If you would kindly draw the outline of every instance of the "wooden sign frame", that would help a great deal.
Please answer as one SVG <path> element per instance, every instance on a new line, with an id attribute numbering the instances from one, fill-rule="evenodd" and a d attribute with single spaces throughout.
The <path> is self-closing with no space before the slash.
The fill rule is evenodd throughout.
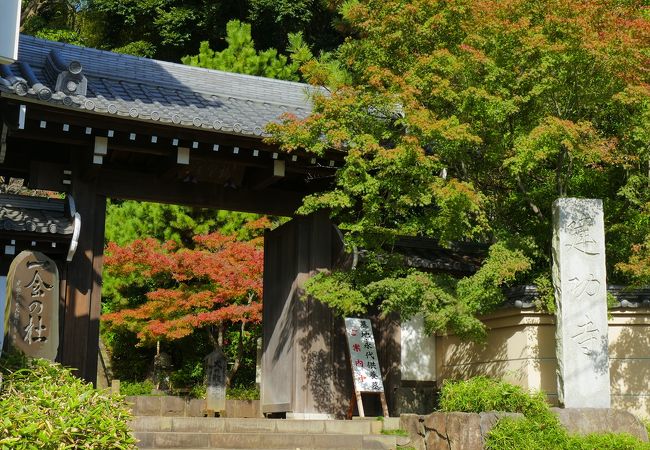
<path id="1" fill-rule="evenodd" d="M 351 397 L 347 415 L 348 421 L 352 418 L 355 402 L 360 417 L 365 417 L 362 395 L 379 395 L 384 417 L 389 417 L 385 393 L 381 376 L 381 369 L 378 361 L 372 326 L 369 319 L 351 318 L 345 318 L 348 361 L 350 365 L 353 381 L 353 393 Z M 375 368 L 370 373 L 376 381 L 372 385 L 373 389 L 378 383 L 379 385 L 373 390 L 367 390 L 363 389 L 365 378 L 364 373 L 369 360 Z M 367 351 L 364 358 L 360 345 L 362 343 Z M 358 353 L 353 356 L 353 352 Z"/>

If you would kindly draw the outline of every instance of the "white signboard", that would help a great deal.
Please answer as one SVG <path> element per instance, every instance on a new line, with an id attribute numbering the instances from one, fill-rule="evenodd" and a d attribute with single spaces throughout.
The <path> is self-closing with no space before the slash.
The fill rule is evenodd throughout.
<path id="1" fill-rule="evenodd" d="M 352 318 L 345 318 L 346 334 L 355 388 L 356 392 L 371 392 L 380 393 L 384 391 L 374 338 L 372 331 L 370 320 L 366 319 Z"/>
<path id="2" fill-rule="evenodd" d="M 18 57 L 18 41 L 20 22 L 20 0 L 0 0 L 0 64 L 9 64 L 14 62 Z"/>

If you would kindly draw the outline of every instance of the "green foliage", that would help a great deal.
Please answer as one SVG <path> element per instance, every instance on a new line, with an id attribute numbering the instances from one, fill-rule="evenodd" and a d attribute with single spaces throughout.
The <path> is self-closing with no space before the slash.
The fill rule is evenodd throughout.
<path id="1" fill-rule="evenodd" d="M 530 418 L 516 419 L 504 418 L 499 420 L 486 439 L 485 448 L 489 450 L 513 449 L 530 450 L 564 449 L 568 450 L 580 447 L 568 447 L 570 440 L 566 432 L 562 427 L 554 416 L 550 415 L 543 420 L 534 420 Z M 577 438 L 576 442 L 581 439 Z"/>
<path id="2" fill-rule="evenodd" d="M 330 274 L 322 272 L 307 280 L 304 287 L 305 294 L 313 297 L 327 304 L 342 315 L 353 315 L 365 312 L 370 300 L 361 292 L 352 287 L 350 274 L 346 272 L 335 272 Z"/>
<path id="3" fill-rule="evenodd" d="M 204 368 L 203 361 L 196 359 L 186 359 L 181 367 L 171 373 L 169 379 L 173 390 L 177 388 L 185 388 L 191 385 L 190 391 L 195 386 L 202 385 L 204 380 Z"/>
<path id="4" fill-rule="evenodd" d="M 63 42 L 72 44 L 82 46 L 84 45 L 84 41 L 78 32 L 70 30 L 64 29 L 58 29 L 44 28 L 35 33 L 36 37 L 49 40 Z"/>
<path id="5" fill-rule="evenodd" d="M 335 6 L 336 2 L 328 0 L 249 0 L 248 14 L 247 18 L 253 25 L 257 39 L 265 48 L 274 46 L 280 48 L 280 43 L 286 42 L 286 33 L 302 32 L 310 43 L 316 45 L 319 49 L 332 50 L 340 43 L 340 36 L 332 25 L 336 23 L 338 16 Z"/>
<path id="6" fill-rule="evenodd" d="M 190 397 L 200 399 L 205 399 L 207 394 L 207 387 L 202 383 L 200 384 L 196 384 L 190 389 L 189 394 Z"/>
<path id="7" fill-rule="evenodd" d="M 407 431 L 402 429 L 394 429 L 390 430 L 382 429 L 380 434 L 387 435 L 400 436 L 405 437 L 409 436 L 409 435 Z"/>
<path id="8" fill-rule="evenodd" d="M 120 383 L 120 394 L 127 396 L 151 395 L 154 388 L 153 382 L 149 380 L 144 380 L 146 381 L 138 382 L 124 381 Z"/>
<path id="9" fill-rule="evenodd" d="M 544 393 L 540 392 L 531 394 L 520 387 L 498 380 L 482 376 L 478 376 L 465 381 L 445 381 L 440 392 L 439 403 L 440 410 L 448 412 L 472 412 L 499 411 L 521 413 L 527 416 L 538 416 L 545 413 L 548 409 Z"/>
<path id="10" fill-rule="evenodd" d="M 595 433 L 584 436 L 577 435 L 569 436 L 553 415 L 548 421 L 540 421 L 527 418 L 519 420 L 505 418 L 500 420 L 490 432 L 485 446 L 486 450 L 516 449 L 529 450 L 545 450 L 549 449 L 564 450 L 645 450 L 650 449 L 650 444 L 643 442 L 628 434 L 602 433 Z"/>
<path id="11" fill-rule="evenodd" d="M 472 276 L 459 280 L 447 275 L 433 274 L 407 268 L 403 258 L 385 253 L 367 254 L 357 270 L 344 272 L 320 273 L 305 283 L 305 294 L 324 302 L 343 315 L 364 314 L 372 304 L 379 304 L 384 314 L 399 312 L 403 320 L 407 320 L 417 314 L 423 314 L 426 329 L 430 333 L 441 333 L 449 330 L 465 338 L 479 340 L 485 337 L 485 327 L 475 315 L 487 313 L 506 300 L 501 288 L 514 284 L 522 273 L 526 273 L 531 268 L 531 261 L 521 248 L 528 248 L 521 242 L 512 240 L 498 242 L 491 246 L 485 264 Z"/>
<path id="12" fill-rule="evenodd" d="M 94 30 L 92 44 L 104 48 L 122 48 L 136 41 L 143 41 L 156 48 L 155 57 L 177 61 L 185 53 L 197 45 L 201 39 L 211 39 L 216 41 L 224 30 L 226 21 L 231 17 L 240 17 L 244 12 L 240 6 L 226 2 L 207 0 L 91 0 L 83 16 L 100 25 Z"/>
<path id="13" fill-rule="evenodd" d="M 550 410 L 543 392 L 529 393 L 520 387 L 501 381 L 484 377 L 477 377 L 464 381 L 445 381 L 441 390 L 440 401 L 440 410 L 450 412 L 456 411 L 471 412 L 497 411 L 521 413 L 525 416 L 519 419 L 511 418 L 502 418 L 489 433 L 485 445 L 486 450 L 495 450 L 510 449 L 517 450 L 571 450 L 575 449 L 586 450 L 615 450 L 650 449 L 650 444 L 642 442 L 630 435 L 608 433 L 570 436 L 556 417 Z"/>
<path id="14" fill-rule="evenodd" d="M 186 64 L 206 68 L 259 76 L 298 81 L 298 62 L 290 62 L 286 56 L 278 54 L 277 50 L 272 48 L 264 51 L 257 51 L 251 35 L 251 25 L 237 20 L 233 20 L 227 23 L 227 32 L 226 41 L 228 45 L 225 49 L 219 52 L 213 51 L 207 41 L 201 43 L 198 55 L 182 57 L 182 62 Z M 295 43 L 295 51 L 304 54 L 306 45 L 297 41 L 302 39 L 298 34 L 291 38 Z"/>
<path id="15" fill-rule="evenodd" d="M 538 292 L 538 296 L 535 301 L 536 308 L 541 311 L 546 311 L 552 314 L 555 313 L 556 309 L 554 291 L 550 274 L 546 273 L 541 273 L 533 280 L 533 284 L 537 287 Z"/>
<path id="16" fill-rule="evenodd" d="M 646 450 L 650 449 L 650 444 L 646 442 L 642 442 L 633 436 L 626 434 L 604 433 L 595 433 L 584 436 L 570 436 L 566 450 L 598 450 L 602 449 L 607 450 Z"/>
<path id="17" fill-rule="evenodd" d="M 149 42 L 142 40 L 131 42 L 123 46 L 114 48 L 112 50 L 113 52 L 131 55 L 135 56 L 151 58 L 155 55 L 156 51 L 156 46 Z"/>
<path id="18" fill-rule="evenodd" d="M 101 338 L 110 352 L 111 369 L 115 378 L 122 380 L 122 382 L 131 382 L 143 380 L 148 377 L 151 371 L 153 358 L 156 349 L 139 347 L 136 335 L 126 330 L 116 330 L 108 332 L 102 324 L 101 333 Z"/>
<path id="19" fill-rule="evenodd" d="M 136 450 L 135 440 L 130 434 L 128 423 L 130 412 L 124 403 L 122 397 L 109 395 L 95 390 L 92 386 L 73 376 L 69 369 L 45 360 L 32 360 L 25 363 L 25 368 L 15 368 L 15 358 L 12 362 L 2 361 L 4 379 L 0 396 L 0 448 L 25 449 L 41 449 L 83 448 Z"/>
<path id="20" fill-rule="evenodd" d="M 255 387 L 237 386 L 233 386 L 227 390 L 227 398 L 237 400 L 260 400 L 260 393 L 259 389 Z"/>
<path id="21" fill-rule="evenodd" d="M 156 203 L 132 201 L 109 201 L 107 207 L 107 215 L 105 237 L 106 241 L 124 245 L 140 238 L 151 237 L 165 241 L 171 240 L 186 246 L 192 245 L 192 236 L 199 234 L 206 234 L 217 229 L 219 224 L 219 215 L 217 211 Z"/>
<path id="22" fill-rule="evenodd" d="M 380 272 L 366 261 L 350 279 L 321 277 L 307 290 L 325 296 L 325 302 L 352 309 L 316 283 L 346 283 L 366 309 L 369 295 L 384 308 L 411 314 L 418 309 L 427 316 L 430 331 L 447 327 L 473 337 L 478 333 L 472 316 L 490 311 L 503 300 L 502 287 L 537 282 L 543 294 L 538 306 L 553 311 L 550 283 L 552 202 L 559 196 L 604 198 L 609 281 L 621 283 L 648 281 L 650 263 L 650 172 L 650 78 L 644 65 L 650 40 L 650 23 L 640 0 L 587 2 L 469 0 L 460 2 L 434 2 L 423 0 L 357 0 L 344 2 L 339 10 L 352 34 L 335 54 L 348 80 L 326 96 L 315 96 L 313 114 L 305 119 L 287 117 L 283 123 L 269 125 L 271 140 L 287 152 L 307 151 L 320 156 L 336 150 L 345 160 L 328 189 L 306 197 L 298 213 L 328 210 L 345 235 L 346 244 L 367 250 L 381 264 L 397 235 L 426 236 L 449 248 L 452 241 L 473 241 L 492 245 L 481 271 L 456 283 L 440 276 L 400 272 L 390 268 Z M 315 61 L 302 64 L 303 74 L 314 68 L 313 81 L 327 86 L 328 72 Z"/>
<path id="23" fill-rule="evenodd" d="M 287 45 L 287 33 L 303 33 L 307 42 L 319 50 L 332 50 L 342 41 L 341 28 L 336 26 L 338 18 L 335 1 L 305 0 L 294 1 L 290 0 L 247 0 L 239 2 L 231 2 L 223 0 L 23 0 L 23 32 L 34 35 L 38 33 L 49 39 L 82 43 L 89 46 L 139 56 L 153 57 L 178 62 L 182 56 L 197 49 L 201 41 L 208 41 L 213 48 L 222 49 L 228 20 L 248 20 L 253 26 L 253 36 L 261 49 L 275 48 L 284 49 Z M 76 36 L 79 40 L 72 40 L 71 36 Z"/>

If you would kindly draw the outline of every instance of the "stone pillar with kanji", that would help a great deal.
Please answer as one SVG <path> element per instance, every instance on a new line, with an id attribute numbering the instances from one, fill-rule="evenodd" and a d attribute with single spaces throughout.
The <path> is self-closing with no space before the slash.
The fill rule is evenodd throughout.
<path id="1" fill-rule="evenodd" d="M 553 244 L 553 282 L 556 300 L 556 351 L 558 366 L 558 391 L 559 403 L 565 407 L 575 407 L 610 408 L 610 390 L 605 252 L 604 223 L 602 201 L 597 199 L 562 198 L 554 201 L 553 216 L 554 225 Z"/>
<path id="2" fill-rule="evenodd" d="M 57 267 L 54 261 L 42 253 L 33 251 L 23 251 L 12 261 L 7 278 L 7 332 L 8 345 L 30 357 L 54 360 L 57 354 L 59 339 L 59 276 Z"/>
<path id="3" fill-rule="evenodd" d="M 206 384 L 206 410 L 208 415 L 225 411 L 226 407 L 226 387 L 227 365 L 227 360 L 221 349 L 217 348 L 205 358 Z"/>

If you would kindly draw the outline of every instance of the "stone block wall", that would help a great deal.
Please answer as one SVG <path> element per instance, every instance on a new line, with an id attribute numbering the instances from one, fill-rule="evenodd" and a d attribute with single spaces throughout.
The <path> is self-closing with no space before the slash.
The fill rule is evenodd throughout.
<path id="1" fill-rule="evenodd" d="M 520 414 L 491 412 L 477 413 L 467 413 L 457 412 L 447 413 L 438 412 L 427 415 L 403 414 L 400 418 L 400 427 L 409 433 L 410 442 L 405 446 L 414 448 L 418 450 L 479 450 L 483 449 L 487 434 L 501 417 L 524 417 Z"/>
<path id="2" fill-rule="evenodd" d="M 515 418 L 523 418 L 523 414 L 496 412 L 468 413 L 454 412 L 448 413 L 437 412 L 427 415 L 403 414 L 400 418 L 400 427 L 409 433 L 409 442 L 404 445 L 419 450 L 482 450 L 489 432 L 495 425 L 499 419 L 504 417 Z M 610 409 L 584 408 L 567 409 L 552 408 L 557 417 L 570 434 L 585 434 L 602 432 L 627 433 L 638 438 L 644 442 L 648 442 L 648 434 L 645 428 L 638 418 L 626 411 Z"/>
<path id="3" fill-rule="evenodd" d="M 135 416 L 162 416 L 185 417 L 203 417 L 207 402 L 203 399 L 192 399 L 183 397 L 162 395 L 160 396 L 127 396 L 126 401 L 131 407 L 132 411 Z M 251 418 L 262 417 L 260 410 L 260 404 L 259 400 L 226 400 L 226 408 L 224 417 L 241 418 Z"/>

